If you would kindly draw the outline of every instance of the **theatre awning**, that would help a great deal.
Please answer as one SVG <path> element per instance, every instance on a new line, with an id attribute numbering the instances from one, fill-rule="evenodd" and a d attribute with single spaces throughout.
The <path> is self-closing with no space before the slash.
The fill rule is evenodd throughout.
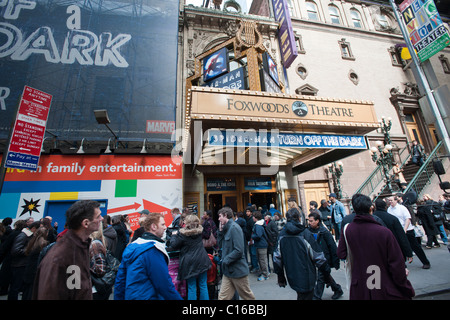
<path id="1" fill-rule="evenodd" d="M 379 124 L 375 112 L 373 102 L 324 98 L 313 96 L 305 96 L 274 93 L 201 87 L 192 87 L 188 93 L 186 110 L 185 135 L 185 147 L 191 138 L 194 151 L 194 164 L 203 165 L 213 164 L 220 157 L 232 159 L 240 164 L 253 164 L 238 159 L 240 154 L 247 154 L 255 148 L 273 155 L 278 154 L 279 165 L 293 164 L 294 172 L 298 174 L 367 149 L 367 144 L 364 135 L 378 128 Z M 248 137 L 263 137 L 267 133 L 277 139 L 276 144 L 249 143 Z M 233 144 L 226 138 L 227 132 L 236 139 L 245 139 L 241 132 L 247 133 L 247 144 Z M 197 130 L 193 129 L 193 122 L 197 122 Z M 212 139 L 215 135 L 220 137 L 221 141 Z M 233 149 L 243 148 L 241 152 L 235 152 Z M 202 138 L 198 137 L 200 131 Z"/>

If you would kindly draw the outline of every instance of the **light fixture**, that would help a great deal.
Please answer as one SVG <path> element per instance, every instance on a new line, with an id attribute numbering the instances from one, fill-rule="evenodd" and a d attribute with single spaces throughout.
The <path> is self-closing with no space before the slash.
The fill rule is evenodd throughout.
<path id="1" fill-rule="evenodd" d="M 44 137 L 43 141 L 42 142 L 41 149 L 41 153 L 45 153 L 46 152 L 44 148 L 44 143 L 47 138 L 48 137 Z"/>
<path id="2" fill-rule="evenodd" d="M 109 138 L 106 150 L 105 149 L 104 153 L 112 153 L 112 151 L 110 147 L 110 144 L 111 138 Z"/>
<path id="3" fill-rule="evenodd" d="M 141 150 L 140 153 L 147 153 L 146 144 L 147 139 L 144 139 L 143 145 Z"/>
<path id="4" fill-rule="evenodd" d="M 99 124 L 109 124 L 110 122 L 107 111 L 106 109 L 101 109 L 99 110 L 94 110 L 94 114 L 96 119 Z"/>
<path id="5" fill-rule="evenodd" d="M 80 147 L 76 153 L 79 154 L 84 154 L 85 152 L 83 148 L 83 144 L 85 140 L 85 138 L 83 138 L 81 142 Z"/>
<path id="6" fill-rule="evenodd" d="M 97 109 L 99 110 L 94 110 L 94 115 L 98 124 L 104 124 L 113 135 L 118 142 L 118 143 L 122 145 L 122 147 L 125 147 L 123 143 L 121 141 L 120 142 L 118 137 L 115 133 L 109 126 L 110 121 L 107 110 L 105 109 Z"/>

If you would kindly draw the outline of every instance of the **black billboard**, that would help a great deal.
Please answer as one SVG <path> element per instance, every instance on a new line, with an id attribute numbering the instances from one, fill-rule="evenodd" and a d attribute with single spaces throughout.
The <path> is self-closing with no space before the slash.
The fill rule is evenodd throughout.
<path id="1" fill-rule="evenodd" d="M 105 140 L 112 136 L 104 126 L 98 124 L 94 116 L 94 110 L 106 108 L 111 122 L 109 126 L 121 139 L 140 139 L 170 141 L 170 133 L 149 130 L 147 124 L 158 122 L 173 124 L 175 120 L 177 50 L 179 0 L 166 0 L 118 1 L 98 0 L 68 1 L 56 0 L 38 1 L 29 0 L 23 1 L 8 0 L 0 2 L 0 139 L 6 139 L 23 89 L 26 85 L 51 94 L 53 98 L 46 130 L 60 139 L 75 141 L 85 138 L 89 140 Z"/>

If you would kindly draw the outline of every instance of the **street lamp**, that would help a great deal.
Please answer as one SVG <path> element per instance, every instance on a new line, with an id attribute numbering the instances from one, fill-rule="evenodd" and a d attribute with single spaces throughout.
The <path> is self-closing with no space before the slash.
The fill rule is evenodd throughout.
<path id="1" fill-rule="evenodd" d="M 389 144 L 383 145 L 383 141 L 376 141 L 374 147 L 370 148 L 370 152 L 372 159 L 377 165 L 382 167 L 383 172 L 388 190 L 391 194 L 393 191 L 391 183 L 389 172 L 392 167 L 393 156 L 391 151 L 393 147 Z"/>
<path id="2" fill-rule="evenodd" d="M 391 140 L 389 132 L 392 126 L 392 118 L 390 117 L 387 118 L 387 123 L 384 116 L 383 115 L 380 121 L 379 119 L 380 127 L 380 128 L 384 136 L 384 144 L 387 145 L 391 145 Z"/>
<path id="3" fill-rule="evenodd" d="M 338 199 L 342 199 L 342 187 L 340 181 L 340 179 L 343 173 L 343 165 L 342 161 L 337 161 L 339 162 L 335 162 L 328 164 L 328 169 L 332 176 L 334 187 L 334 193 L 336 193 Z"/>

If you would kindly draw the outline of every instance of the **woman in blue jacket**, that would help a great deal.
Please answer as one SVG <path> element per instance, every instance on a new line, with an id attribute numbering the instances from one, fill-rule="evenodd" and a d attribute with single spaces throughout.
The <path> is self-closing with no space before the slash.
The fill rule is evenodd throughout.
<path id="1" fill-rule="evenodd" d="M 161 238 L 166 230 L 165 222 L 163 216 L 159 213 L 152 213 L 144 220 L 143 225 L 145 232 L 142 236 L 126 247 L 116 278 L 114 290 L 114 300 L 182 300 L 182 298 L 175 288 L 168 271 L 169 256 L 166 251 L 164 242 Z"/>

